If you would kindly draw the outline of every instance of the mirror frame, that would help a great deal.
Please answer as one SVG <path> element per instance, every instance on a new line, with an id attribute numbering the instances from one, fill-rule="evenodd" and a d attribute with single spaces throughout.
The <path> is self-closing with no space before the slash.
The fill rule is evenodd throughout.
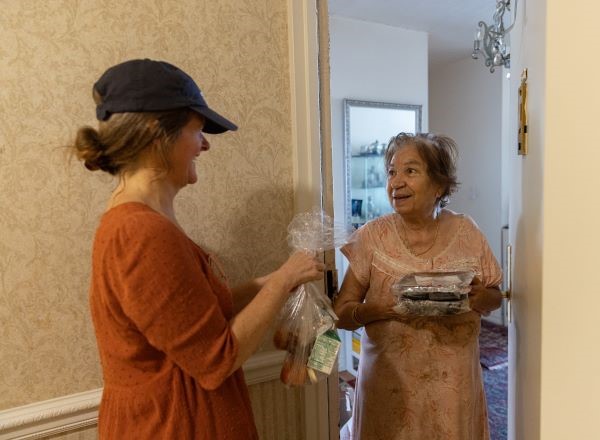
<path id="1" fill-rule="evenodd" d="M 350 111 L 354 107 L 370 108 L 387 110 L 401 110 L 414 112 L 415 121 L 414 126 L 415 128 L 414 133 L 420 133 L 422 121 L 422 105 L 405 104 L 385 102 L 369 101 L 349 99 L 344 99 L 344 136 L 345 184 L 345 220 L 347 225 L 352 225 L 351 204 L 351 160 L 352 156 L 351 129 Z M 377 133 L 373 133 L 373 139 L 380 139 L 383 137 L 377 137 Z M 396 129 L 395 133 L 401 132 Z"/>

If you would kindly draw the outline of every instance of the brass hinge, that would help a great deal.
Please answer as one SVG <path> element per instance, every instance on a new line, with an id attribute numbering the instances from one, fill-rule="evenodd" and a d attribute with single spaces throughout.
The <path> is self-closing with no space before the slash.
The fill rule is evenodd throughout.
<path id="1" fill-rule="evenodd" d="M 502 296 L 506 301 L 506 318 L 509 323 L 512 322 L 512 291 L 513 287 L 512 272 L 512 245 L 508 243 L 506 250 L 506 256 L 507 260 L 506 269 L 506 284 L 501 291 Z"/>
<path id="2" fill-rule="evenodd" d="M 338 284 L 337 269 L 329 269 L 325 271 L 326 281 L 326 293 L 329 298 L 333 301 L 338 292 Z"/>

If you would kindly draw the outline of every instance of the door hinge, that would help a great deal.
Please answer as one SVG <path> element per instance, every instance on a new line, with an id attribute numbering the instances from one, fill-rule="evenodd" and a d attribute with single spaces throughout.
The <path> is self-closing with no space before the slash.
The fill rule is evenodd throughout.
<path id="1" fill-rule="evenodd" d="M 503 290 L 501 290 L 502 296 L 506 301 L 506 319 L 510 324 L 512 321 L 512 292 L 513 286 L 512 275 L 512 245 L 508 243 L 506 250 L 506 256 L 507 260 L 506 267 L 506 284 Z"/>
<path id="2" fill-rule="evenodd" d="M 326 281 L 326 292 L 328 297 L 333 301 L 338 292 L 338 284 L 337 269 L 329 269 L 325 271 Z"/>

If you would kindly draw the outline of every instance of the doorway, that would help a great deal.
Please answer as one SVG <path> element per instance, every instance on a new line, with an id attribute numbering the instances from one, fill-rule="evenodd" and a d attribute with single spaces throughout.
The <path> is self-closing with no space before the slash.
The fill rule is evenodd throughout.
<path id="1" fill-rule="evenodd" d="M 500 69 L 492 75 L 482 64 L 471 59 L 468 49 L 462 52 L 449 48 L 445 53 L 439 44 L 439 36 L 427 31 L 434 27 L 435 19 L 430 12 L 440 8 L 438 2 L 398 2 L 394 5 L 384 2 L 388 10 L 378 9 L 377 2 L 329 0 L 330 80 L 333 200 L 336 220 L 345 219 L 348 211 L 348 160 L 344 137 L 343 101 L 348 99 L 422 106 L 422 131 L 448 134 L 459 143 L 458 175 L 462 185 L 451 200 L 450 209 L 470 215 L 483 231 L 498 261 L 506 261 L 502 232 L 508 222 L 508 195 L 503 180 L 503 103 L 509 86 L 506 72 Z M 507 439 L 507 349 L 505 310 L 501 309 L 488 318 L 482 329 L 484 363 L 483 374 L 488 392 L 488 404 L 494 440 Z M 341 429 L 351 416 L 357 368 L 360 358 L 360 330 L 356 332 L 341 332 L 344 343 L 341 351 L 338 396 Z M 469 0 L 461 8 L 470 12 L 464 15 L 474 29 L 478 20 L 491 14 L 493 7 Z M 338 252 L 335 263 L 339 271 L 339 286 L 347 268 L 347 260 Z M 471 31 L 467 37 L 467 45 L 472 43 Z"/>

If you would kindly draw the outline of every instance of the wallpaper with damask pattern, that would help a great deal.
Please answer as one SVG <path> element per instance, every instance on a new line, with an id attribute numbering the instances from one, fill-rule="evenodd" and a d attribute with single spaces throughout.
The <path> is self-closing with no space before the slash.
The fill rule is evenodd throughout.
<path id="1" fill-rule="evenodd" d="M 114 182 L 109 176 L 86 171 L 77 160 L 69 161 L 64 148 L 80 125 L 95 124 L 91 85 L 107 67 L 127 59 L 145 57 L 168 60 L 184 69 L 198 81 L 210 105 L 240 125 L 239 132 L 210 137 L 212 148 L 198 163 L 200 181 L 182 191 L 177 204 L 178 218 L 193 239 L 219 256 L 232 283 L 275 269 L 287 257 L 286 227 L 293 214 L 291 134 L 286 2 L 279 0 L 0 0 L 0 265 L 0 410 L 102 386 L 101 375 L 87 303 L 92 237 Z"/>

